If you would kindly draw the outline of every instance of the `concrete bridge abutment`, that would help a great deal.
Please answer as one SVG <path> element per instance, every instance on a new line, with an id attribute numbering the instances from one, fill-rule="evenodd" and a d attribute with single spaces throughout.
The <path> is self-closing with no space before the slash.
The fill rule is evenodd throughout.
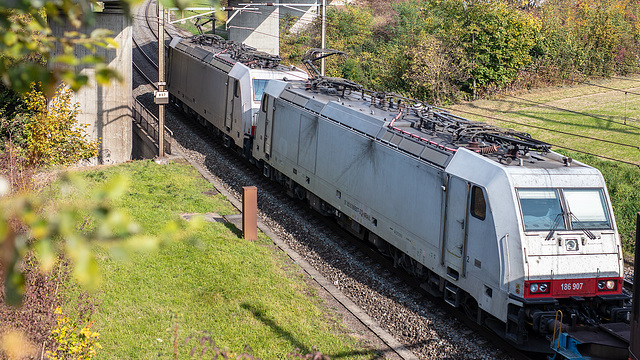
<path id="1" fill-rule="evenodd" d="M 120 1 L 104 1 L 104 11 L 96 13 L 96 20 L 94 24 L 77 29 L 69 24 L 50 23 L 54 36 L 62 37 L 65 31 L 78 31 L 89 36 L 94 29 L 107 29 L 112 31 L 112 36 L 120 47 L 97 48 L 96 53 L 104 58 L 107 66 L 119 72 L 122 77 L 122 82 L 112 81 L 108 86 L 97 84 L 95 79 L 96 69 L 92 66 L 80 66 L 75 69 L 89 78 L 89 83 L 73 95 L 72 101 L 79 103 L 81 112 L 78 116 L 78 122 L 88 125 L 87 130 L 90 140 L 100 140 L 98 157 L 93 162 L 99 164 L 110 164 L 119 163 L 130 160 L 132 155 L 132 30 L 131 19 L 125 14 Z M 82 46 L 76 46 L 74 53 L 77 59 L 93 53 Z"/>

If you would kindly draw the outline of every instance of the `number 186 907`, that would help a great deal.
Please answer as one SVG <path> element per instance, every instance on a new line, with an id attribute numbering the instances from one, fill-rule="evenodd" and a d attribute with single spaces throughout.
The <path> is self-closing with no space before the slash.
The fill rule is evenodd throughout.
<path id="1" fill-rule="evenodd" d="M 561 283 L 560 285 L 560 289 L 563 291 L 578 291 L 582 290 L 583 286 L 583 283 L 581 282 L 570 282 L 566 283 Z"/>

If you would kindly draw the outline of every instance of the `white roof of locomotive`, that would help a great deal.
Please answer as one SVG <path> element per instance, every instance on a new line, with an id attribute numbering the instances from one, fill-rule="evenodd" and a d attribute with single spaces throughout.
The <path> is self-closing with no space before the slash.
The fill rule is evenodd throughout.
<path id="1" fill-rule="evenodd" d="M 490 161 L 499 167 L 505 168 L 515 178 L 521 178 L 524 183 L 529 175 L 541 173 L 558 176 L 581 173 L 600 176 L 597 170 L 577 161 L 566 163 L 566 157 L 552 151 L 544 152 L 531 151 L 525 155 L 513 160 L 495 153 L 482 153 L 468 144 L 456 143 L 449 134 L 425 129 L 418 126 L 420 117 L 410 112 L 399 116 L 400 112 L 398 105 L 385 109 L 371 105 L 371 98 L 358 93 L 348 93 L 342 96 L 309 90 L 304 82 L 270 82 L 266 92 L 273 96 L 296 104 L 320 115 L 326 117 L 378 140 L 389 144 L 440 167 L 445 167 L 456 153 L 463 150 Z"/>

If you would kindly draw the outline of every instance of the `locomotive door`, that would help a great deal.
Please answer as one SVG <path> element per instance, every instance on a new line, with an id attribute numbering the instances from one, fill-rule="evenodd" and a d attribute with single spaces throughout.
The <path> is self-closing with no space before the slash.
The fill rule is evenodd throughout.
<path id="1" fill-rule="evenodd" d="M 228 77 L 227 96 L 226 108 L 225 115 L 224 126 L 227 133 L 229 133 L 232 129 L 234 110 L 236 106 L 236 102 L 240 102 L 239 95 L 240 89 L 239 80 L 235 79 L 231 77 Z"/>
<path id="2" fill-rule="evenodd" d="M 464 275 L 464 265 L 466 240 L 468 217 L 468 210 L 469 184 L 465 181 L 449 174 L 446 189 L 445 216 L 445 220 L 443 236 L 443 243 L 442 254 L 445 266 L 452 269 L 458 273 L 447 272 L 456 278 L 460 274 Z"/>
<path id="3" fill-rule="evenodd" d="M 272 135 L 274 116 L 275 106 L 275 98 L 271 96 L 265 94 L 266 98 L 265 103 L 262 105 L 267 107 L 264 109 L 266 113 L 265 120 L 265 135 L 264 144 L 263 148 L 266 155 L 270 156 L 271 151 Z"/>

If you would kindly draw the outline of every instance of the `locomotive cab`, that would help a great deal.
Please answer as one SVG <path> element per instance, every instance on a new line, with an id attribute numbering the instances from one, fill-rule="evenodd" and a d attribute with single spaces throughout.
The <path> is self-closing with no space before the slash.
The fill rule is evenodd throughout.
<path id="1" fill-rule="evenodd" d="M 527 249 L 526 274 L 522 295 L 525 299 L 550 297 L 559 298 L 569 298 L 573 296 L 587 297 L 601 295 L 621 294 L 622 290 L 620 251 L 617 234 L 615 230 L 604 188 L 600 187 L 586 187 L 582 188 L 516 188 L 522 223 L 524 244 L 523 248 Z M 563 273 L 563 279 L 553 275 Z"/>
<path id="2" fill-rule="evenodd" d="M 298 68 L 279 65 L 279 59 L 244 46 L 222 40 L 217 40 L 210 44 L 203 44 L 198 38 L 184 39 L 175 36 L 169 48 L 169 60 L 167 64 L 167 81 L 171 102 L 210 130 L 222 137 L 226 146 L 244 149 L 245 156 L 249 157 L 261 98 L 267 83 L 272 80 L 283 80 L 287 79 L 304 80 L 308 78 L 307 74 Z M 238 57 L 234 50 L 243 55 Z"/>
<path id="3" fill-rule="evenodd" d="M 486 240 L 469 240 L 465 245 L 466 278 L 472 281 L 465 286 L 476 299 L 480 308 L 507 326 L 498 324 L 496 330 L 521 347 L 540 347 L 529 343 L 536 333 L 542 335 L 542 339 L 562 329 L 583 329 L 628 321 L 629 308 L 624 305 L 628 297 L 623 294 L 623 260 L 621 246 L 611 205 L 603 178 L 598 170 L 576 161 L 569 163 L 556 153 L 537 154 L 535 159 L 508 164 L 460 148 L 446 169 L 453 176 L 466 179 L 470 185 L 480 187 L 486 195 L 487 227 L 495 231 L 490 242 L 474 228 L 473 218 L 469 216 L 467 237 Z M 483 273 L 478 264 L 494 264 L 494 273 Z M 470 197 L 468 211 L 472 215 L 475 203 Z M 474 286 L 474 278 L 483 284 Z M 478 164 L 476 169 L 468 164 Z"/>

